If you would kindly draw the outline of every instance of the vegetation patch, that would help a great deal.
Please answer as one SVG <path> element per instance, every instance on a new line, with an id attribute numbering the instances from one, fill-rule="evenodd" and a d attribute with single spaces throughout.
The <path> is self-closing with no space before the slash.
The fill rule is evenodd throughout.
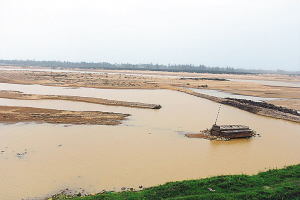
<path id="1" fill-rule="evenodd" d="M 289 166 L 282 169 L 271 169 L 266 172 L 261 172 L 256 175 L 248 176 L 250 175 L 233 175 L 219 176 L 196 180 L 189 180 L 178 182 L 170 182 L 163 185 L 153 187 L 138 191 L 126 191 L 122 192 L 104 191 L 100 193 L 88 196 L 80 194 L 73 195 L 73 197 L 62 194 L 58 194 L 51 197 L 50 199 L 82 199 L 86 200 L 115 199 L 145 199 L 149 200 L 166 199 L 226 199 L 281 199 L 293 199 L 295 200 L 300 198 L 300 165 L 292 165 L 294 166 Z"/>

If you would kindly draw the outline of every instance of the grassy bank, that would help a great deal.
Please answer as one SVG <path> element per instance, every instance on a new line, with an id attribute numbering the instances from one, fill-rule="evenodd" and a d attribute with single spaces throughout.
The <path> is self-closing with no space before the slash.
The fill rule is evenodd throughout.
<path id="1" fill-rule="evenodd" d="M 289 166 L 282 169 L 272 169 L 265 172 L 261 172 L 256 175 L 248 176 L 250 175 L 234 175 L 218 176 L 204 179 L 183 181 L 179 182 L 170 182 L 163 185 L 148 188 L 138 192 L 133 191 L 129 191 L 117 193 L 113 192 L 107 192 L 93 196 L 79 197 L 73 197 L 72 199 L 96 200 L 97 199 L 150 199 L 197 199 L 296 199 L 300 199 L 300 163 L 299 165 Z M 61 194 L 52 197 L 52 199 L 62 199 L 69 198 L 65 195 Z"/>

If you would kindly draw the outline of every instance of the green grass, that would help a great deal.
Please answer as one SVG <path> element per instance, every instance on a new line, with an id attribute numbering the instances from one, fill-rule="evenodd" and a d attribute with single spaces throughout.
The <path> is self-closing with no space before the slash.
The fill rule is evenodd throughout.
<path id="1" fill-rule="evenodd" d="M 177 199 L 221 199 L 289 199 L 300 200 L 300 165 L 296 165 L 292 166 L 289 166 L 283 169 L 272 169 L 265 172 L 261 172 L 256 175 L 248 176 L 250 175 L 233 175 L 219 176 L 196 180 L 190 180 L 178 182 L 169 182 L 165 184 L 145 189 L 138 192 L 128 191 L 116 193 L 112 192 L 102 194 L 98 194 L 94 196 L 78 197 L 74 197 L 71 199 L 78 200 L 127 199 L 135 200 L 136 199 L 145 199 L 149 200 L 166 199 L 170 200 Z M 60 198 L 53 197 L 52 199 L 63 199 L 67 197 L 61 194 Z M 211 188 L 216 191 L 211 191 L 207 188 Z"/>

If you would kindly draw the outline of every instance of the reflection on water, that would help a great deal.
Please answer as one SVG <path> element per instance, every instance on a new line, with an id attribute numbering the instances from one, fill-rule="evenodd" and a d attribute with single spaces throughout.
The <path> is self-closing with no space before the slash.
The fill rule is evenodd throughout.
<path id="1" fill-rule="evenodd" d="M 206 177 L 215 175 L 243 173 L 252 174 L 270 167 L 271 168 L 300 163 L 300 147 L 298 143 L 300 137 L 300 126 L 297 124 L 255 115 L 229 106 L 223 105 L 218 120 L 219 124 L 239 124 L 248 125 L 263 136 L 259 138 L 243 139 L 228 141 L 210 141 L 202 139 L 193 139 L 184 137 L 180 132 L 196 132 L 210 127 L 214 122 L 219 105 L 213 102 L 175 91 L 161 90 L 113 90 L 80 88 L 76 89 L 66 89 L 58 87 L 49 87 L 32 85 L 27 87 L 20 85 L 7 84 L 1 85 L 1 89 L 8 87 L 28 93 L 49 94 L 65 94 L 83 96 L 88 96 L 122 100 L 138 101 L 161 104 L 162 108 L 158 110 L 152 110 L 107 106 L 87 103 L 53 100 L 43 100 L 35 101 L 0 99 L 0 105 L 34 106 L 35 107 L 74 110 L 98 110 L 127 113 L 131 114 L 127 121 L 118 126 L 79 125 L 66 127 L 62 125 L 23 123 L 11 125 L 0 125 L 0 175 L 1 179 L 0 188 L 0 199 L 16 199 L 42 197 L 66 188 L 79 191 L 81 187 L 86 192 L 94 192 L 104 190 L 118 190 L 122 187 L 131 187 L 136 188 L 140 185 L 147 187 L 173 181 Z"/>

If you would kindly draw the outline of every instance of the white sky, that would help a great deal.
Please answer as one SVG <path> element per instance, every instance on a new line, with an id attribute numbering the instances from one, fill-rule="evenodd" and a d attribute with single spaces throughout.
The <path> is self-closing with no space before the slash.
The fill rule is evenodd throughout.
<path id="1" fill-rule="evenodd" d="M 300 0 L 0 0 L 0 59 L 23 59 L 97 62 L 122 63 L 131 63 L 188 64 L 212 66 L 254 69 L 267 69 L 300 70 Z"/>

